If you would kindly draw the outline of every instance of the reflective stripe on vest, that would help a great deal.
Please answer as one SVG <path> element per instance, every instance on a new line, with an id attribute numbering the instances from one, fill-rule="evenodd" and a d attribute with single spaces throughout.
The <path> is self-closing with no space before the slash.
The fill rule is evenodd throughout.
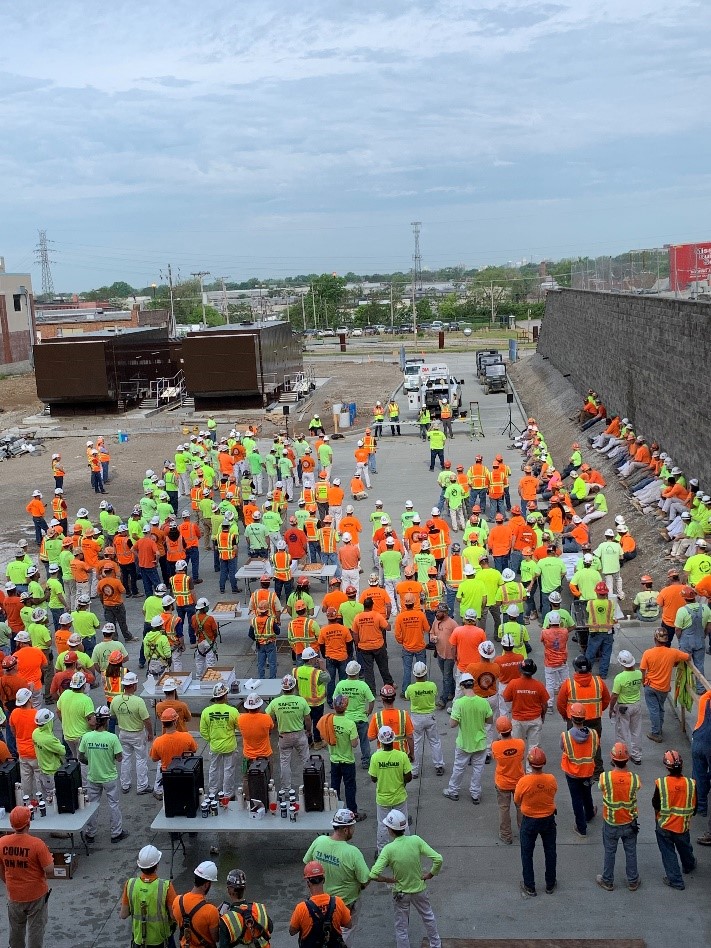
<path id="1" fill-rule="evenodd" d="M 296 668 L 292 669 L 292 676 L 296 678 L 299 695 L 304 698 L 310 707 L 318 706 L 324 704 L 326 693 L 326 686 L 319 681 L 320 675 L 320 669 L 307 665 L 303 665 Z"/>
<path id="2" fill-rule="evenodd" d="M 274 579 L 280 580 L 287 583 L 291 578 L 290 566 L 291 564 L 291 558 L 286 551 L 276 551 L 273 556 L 274 575 Z"/>
<path id="3" fill-rule="evenodd" d="M 186 606 L 193 603 L 194 597 L 189 585 L 190 581 L 186 573 L 180 572 L 171 577 L 170 582 L 176 602 L 176 606 Z"/>
<path id="4" fill-rule="evenodd" d="M 603 629 L 609 631 L 614 624 L 615 606 L 611 600 L 605 600 L 607 605 L 605 613 L 602 620 L 596 621 L 597 613 L 595 609 L 595 604 L 603 600 L 593 600 L 588 602 L 587 607 L 587 613 L 588 625 L 591 632 Z"/>
<path id="5" fill-rule="evenodd" d="M 499 469 L 491 471 L 489 487 L 489 496 L 495 499 L 497 499 L 504 496 L 504 488 L 506 484 L 506 478 Z"/>
<path id="6" fill-rule="evenodd" d="M 637 811 L 636 794 L 640 785 L 639 777 L 635 774 L 617 771 L 616 777 L 622 775 L 628 778 L 626 796 L 615 797 L 616 790 L 612 779 L 613 773 L 608 771 L 601 774 L 603 803 L 603 817 L 606 822 L 613 825 L 631 822 L 637 817 Z M 627 819 L 617 819 L 621 816 Z"/>
<path id="7" fill-rule="evenodd" d="M 320 503 L 326 503 L 328 499 L 328 494 L 329 484 L 322 480 L 316 485 L 315 492 L 316 501 Z"/>
<path id="8" fill-rule="evenodd" d="M 446 553 L 446 544 L 444 532 L 440 529 L 435 533 L 430 533 L 427 535 L 430 545 L 430 551 L 436 560 L 444 558 Z"/>
<path id="9" fill-rule="evenodd" d="M 404 711 L 392 708 L 391 710 L 396 710 L 398 717 L 398 724 L 397 729 L 386 723 L 383 719 L 383 712 L 380 711 L 375 714 L 375 718 L 378 732 L 382 726 L 391 727 L 395 734 L 395 738 L 393 745 L 396 749 L 403 750 L 406 744 L 406 714 Z"/>
<path id="10" fill-rule="evenodd" d="M 657 822 L 660 828 L 664 828 L 675 818 L 681 818 L 683 822 L 682 832 L 687 831 L 694 811 L 694 783 L 690 778 L 680 777 L 684 782 L 684 787 L 674 788 L 670 794 L 669 777 L 664 777 L 656 780 L 656 785 L 660 795 L 660 809 Z"/>
<path id="11" fill-rule="evenodd" d="M 425 609 L 433 610 L 444 598 L 444 588 L 443 583 L 439 580 L 428 580 L 424 587 L 424 605 Z"/>
<path id="12" fill-rule="evenodd" d="M 447 585 L 452 588 L 457 588 L 464 578 L 463 567 L 464 563 L 462 555 L 457 554 L 453 554 L 445 559 L 445 580 Z"/>
<path id="13" fill-rule="evenodd" d="M 229 530 L 221 530 L 217 538 L 217 546 L 219 558 L 223 560 L 233 559 L 236 554 L 232 542 L 232 535 Z"/>
<path id="14" fill-rule="evenodd" d="M 481 490 L 487 486 L 488 478 L 488 470 L 481 464 L 475 464 L 468 469 L 467 476 L 473 490 Z"/>
<path id="15" fill-rule="evenodd" d="M 133 940 L 137 946 L 162 944 L 170 935 L 171 923 L 166 904 L 169 882 L 163 879 L 156 879 L 149 882 L 135 877 L 127 881 L 126 892 L 132 918 Z"/>
<path id="16" fill-rule="evenodd" d="M 570 704 L 578 702 L 586 706 L 590 706 L 594 708 L 595 712 L 591 719 L 600 718 L 602 713 L 602 689 L 600 681 L 597 676 L 592 676 L 591 683 L 594 692 L 590 695 L 582 696 L 578 690 L 581 686 L 575 682 L 574 678 L 570 679 L 570 692 L 568 709 L 569 711 Z M 591 686 L 583 686 L 587 689 Z"/>
<path id="17" fill-rule="evenodd" d="M 440 405 L 440 417 L 444 420 L 449 420 L 452 416 L 452 410 L 450 404 Z"/>
<path id="18" fill-rule="evenodd" d="M 304 523 L 304 531 L 309 541 L 316 541 L 318 537 L 318 524 L 316 519 L 310 516 Z"/>
<path id="19" fill-rule="evenodd" d="M 595 730 L 589 729 L 588 737 L 583 745 L 574 741 L 569 730 L 563 733 L 562 738 L 566 756 L 571 769 L 566 771 L 565 757 L 561 764 L 562 769 L 572 776 L 588 777 L 592 775 L 592 769 L 589 774 L 580 772 L 580 768 L 587 770 L 588 766 L 594 768 L 594 760 L 599 741 Z"/>
<path id="20" fill-rule="evenodd" d="M 327 527 L 323 527 L 321 530 L 321 546 L 322 552 L 328 553 L 332 553 L 336 551 L 337 543 L 337 533 L 333 528 Z"/>
<path id="21" fill-rule="evenodd" d="M 263 948 L 269 944 L 268 926 L 269 920 L 265 906 L 260 903 L 242 903 L 232 907 L 220 917 L 228 932 L 231 945 L 248 944 Z"/>
<path id="22" fill-rule="evenodd" d="M 274 629 L 274 618 L 271 616 L 256 616 L 253 621 L 253 627 L 256 644 L 265 644 L 274 641 L 276 636 Z"/>
<path id="23" fill-rule="evenodd" d="M 518 604 L 524 601 L 526 594 L 523 585 L 520 583 L 516 583 L 516 596 L 512 596 L 508 587 L 509 587 L 510 583 L 504 583 L 501 588 L 502 594 L 502 605 L 508 605 L 513 603 Z"/>
<path id="24" fill-rule="evenodd" d="M 167 559 L 171 562 L 176 562 L 180 559 L 184 558 L 184 545 L 181 536 L 180 538 L 173 540 L 167 537 L 166 536 L 165 543 Z"/>
<path id="25" fill-rule="evenodd" d="M 288 640 L 292 648 L 296 645 L 303 645 L 304 647 L 318 638 L 318 633 L 314 633 L 313 629 L 315 625 L 314 620 L 306 616 L 297 616 L 290 622 L 287 632 Z"/>
<path id="26" fill-rule="evenodd" d="M 179 618 L 171 613 L 160 613 L 164 630 L 172 651 L 179 646 L 181 640 L 176 631 L 179 622 Z"/>

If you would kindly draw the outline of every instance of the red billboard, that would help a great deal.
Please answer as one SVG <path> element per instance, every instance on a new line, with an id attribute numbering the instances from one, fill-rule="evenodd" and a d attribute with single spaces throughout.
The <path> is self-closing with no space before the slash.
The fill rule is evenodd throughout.
<path id="1" fill-rule="evenodd" d="M 694 283 L 705 281 L 711 281 L 711 241 L 702 243 L 670 245 L 668 249 L 669 259 L 670 289 L 675 291 L 688 289 Z"/>

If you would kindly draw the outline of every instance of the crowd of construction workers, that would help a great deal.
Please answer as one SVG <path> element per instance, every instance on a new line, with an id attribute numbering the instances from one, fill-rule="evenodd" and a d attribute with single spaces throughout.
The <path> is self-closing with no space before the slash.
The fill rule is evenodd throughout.
<path id="1" fill-rule="evenodd" d="M 511 448 L 520 453 L 520 471 L 460 439 L 455 462 L 450 418 L 427 421 L 431 495 L 391 508 L 368 494 L 378 480 L 397 477 L 397 469 L 378 472 L 377 458 L 383 423 L 400 436 L 398 403 L 376 403 L 372 423 L 355 442 L 330 438 L 315 414 L 305 435 L 262 437 L 256 428 L 219 434 L 216 420 L 178 445 L 173 458 L 145 472 L 134 506 L 119 509 L 103 498 L 96 507 L 68 506 L 61 456 L 52 457 L 53 495 L 49 511 L 39 488 L 27 504 L 37 548 L 22 540 L 6 567 L 0 627 L 2 757 L 19 759 L 23 796 L 52 802 L 54 774 L 68 757 L 79 760 L 88 801 L 108 800 L 110 842 L 126 839 L 120 793 L 163 799 L 161 772 L 181 753 L 203 753 L 208 765 L 205 792 L 235 799 L 249 763 L 267 757 L 281 789 L 296 789 L 311 752 L 328 754 L 331 784 L 342 802 L 330 835 L 319 836 L 304 855 L 304 900 L 295 907 L 288 929 L 306 948 L 353 943 L 365 887 L 378 882 L 391 886 L 397 948 L 407 947 L 410 910 L 418 912 L 432 948 L 442 944 L 426 885 L 443 867 L 442 855 L 411 831 L 408 790 L 427 773 L 447 779 L 440 792 L 453 804 L 460 800 L 467 771 L 471 804 L 496 796 L 500 842 L 521 847 L 521 896 L 535 898 L 534 850 L 541 836 L 546 894 L 556 891 L 556 824 L 568 816 L 570 832 L 587 839 L 591 825 L 603 827 L 598 886 L 611 892 L 618 841 L 625 851 L 625 883 L 631 892 L 641 886 L 636 857 L 638 807 L 653 811 L 665 885 L 680 890 L 697 865 L 689 832 L 694 815 L 707 815 L 711 772 L 711 696 L 700 679 L 711 630 L 708 495 L 670 490 L 685 478 L 657 449 L 642 454 L 627 419 L 607 420 L 593 392 L 578 418 L 584 430 L 608 425 L 584 447 L 588 457 L 605 452 L 599 466 L 585 462 L 579 443 L 557 468 L 534 417 Z M 246 876 L 236 868 L 225 879 L 227 900 L 220 907 L 207 897 L 219 871 L 211 860 L 195 867 L 193 888 L 180 896 L 159 873 L 161 851 L 146 844 L 122 893 L 121 916 L 131 920 L 133 945 L 269 945 L 273 925 L 267 905 L 245 899 Z M 267 703 L 255 693 L 237 705 L 225 684 L 217 682 L 196 726 L 172 676 L 188 668 L 200 678 L 217 664 L 221 636 L 208 599 L 196 590 L 206 580 L 222 595 L 239 594 L 238 565 L 263 562 L 258 587 L 248 595 L 249 630 L 260 680 L 281 677 L 281 694 Z M 41 945 L 47 914 L 48 849 L 32 835 L 28 808 L 10 813 L 12 833 L 0 839 L 0 877 L 7 883 L 11 945 Z M 631 590 L 625 568 L 638 552 L 624 517 L 608 510 L 605 491 L 611 461 L 644 510 L 658 504 L 679 566 L 671 565 L 664 584 L 647 575 Z M 668 697 L 690 704 L 700 694 L 688 773 L 678 749 L 662 746 Z M 100 438 L 86 443 L 88 483 L 71 485 L 71 494 L 111 493 L 108 452 Z M 370 869 L 353 839 L 375 791 L 376 849 Z M 641 659 L 614 642 L 628 617 L 650 624 Z M 155 727 L 139 686 L 150 675 L 159 689 Z M 559 729 L 560 758 L 551 761 L 539 744 L 543 729 Z M 651 752 L 661 775 L 644 789 L 635 770 Z M 100 808 L 83 831 L 88 847 L 105 831 Z M 603 715 L 615 722 L 612 746 L 602 746 Z M 444 728 L 455 731 L 454 758 L 445 761 Z M 126 601 L 140 601 L 141 623 L 129 618 Z M 403 440 L 403 459 L 414 463 L 418 451 Z M 336 471 L 355 471 L 346 492 Z M 13 862 L 20 835 L 28 857 Z M 711 846 L 711 824 L 696 843 Z"/>

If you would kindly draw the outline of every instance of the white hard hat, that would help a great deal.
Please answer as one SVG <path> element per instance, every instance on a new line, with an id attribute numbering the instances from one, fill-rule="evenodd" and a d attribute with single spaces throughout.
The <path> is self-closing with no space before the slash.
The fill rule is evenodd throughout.
<path id="1" fill-rule="evenodd" d="M 174 604 L 175 600 L 173 596 L 167 595 L 163 595 L 161 602 L 163 607 L 167 607 Z"/>
<path id="2" fill-rule="evenodd" d="M 394 830 L 403 832 L 407 829 L 408 823 L 407 817 L 399 810 L 393 808 L 386 816 L 383 820 L 383 824 L 389 828 Z"/>
<path id="3" fill-rule="evenodd" d="M 627 650 L 622 650 L 618 653 L 617 660 L 618 664 L 625 668 L 629 668 L 633 667 L 635 663 L 635 659 L 631 652 Z"/>
<path id="4" fill-rule="evenodd" d="M 347 663 L 346 668 L 346 675 L 358 675 L 361 670 L 361 664 L 354 660 L 352 660 Z"/>
<path id="5" fill-rule="evenodd" d="M 440 515 L 440 511 L 439 507 L 434 506 L 431 511 L 431 515 L 436 516 Z"/>
<path id="6" fill-rule="evenodd" d="M 332 820 L 332 824 L 335 828 L 345 826 L 350 826 L 355 825 L 357 821 L 354 813 L 350 809 L 342 808 L 336 811 Z"/>
<path id="7" fill-rule="evenodd" d="M 27 643 L 31 641 L 30 635 L 26 631 L 22 630 L 15 634 L 14 639 L 17 642 L 23 643 Z"/>
<path id="8" fill-rule="evenodd" d="M 585 553 L 583 557 L 583 562 L 586 564 L 591 564 L 593 561 L 593 555 L 589 553 Z"/>
<path id="9" fill-rule="evenodd" d="M 507 633 L 502 637 L 501 642 L 502 646 L 508 648 L 512 648 L 515 646 L 515 642 L 513 636 Z"/>
<path id="10" fill-rule="evenodd" d="M 395 739 L 395 735 L 393 729 L 387 726 L 382 726 L 378 731 L 378 741 L 382 744 L 392 744 Z"/>
<path id="11" fill-rule="evenodd" d="M 70 689 L 75 690 L 83 688 L 87 681 L 85 673 L 79 671 L 73 674 L 69 684 Z"/>
<path id="12" fill-rule="evenodd" d="M 196 607 L 197 610 L 209 609 L 210 604 L 208 598 L 202 597 L 197 600 Z"/>
<path id="13" fill-rule="evenodd" d="M 491 641 L 485 640 L 478 645 L 478 650 L 481 656 L 485 658 L 492 658 L 495 654 L 495 646 Z"/>
<path id="14" fill-rule="evenodd" d="M 515 581 L 515 574 L 513 570 L 508 568 L 503 570 L 502 575 L 502 579 L 506 582 Z"/>
<path id="15" fill-rule="evenodd" d="M 187 563 L 185 560 L 181 559 L 177 561 L 175 565 L 176 571 L 180 571 L 188 569 L 187 568 Z"/>
<path id="16" fill-rule="evenodd" d="M 281 682 L 283 691 L 289 691 L 293 690 L 296 686 L 296 679 L 292 675 L 288 674 L 283 677 Z"/>
<path id="17" fill-rule="evenodd" d="M 122 681 L 124 686 L 129 686 L 138 684 L 138 678 L 136 674 L 132 672 L 127 672 L 124 676 Z"/>
<path id="18" fill-rule="evenodd" d="M 219 682 L 214 685 L 212 693 L 212 698 L 217 698 L 222 697 L 228 693 L 228 689 L 227 685 L 223 682 Z"/>
<path id="19" fill-rule="evenodd" d="M 150 621 L 151 628 L 155 629 L 163 627 L 163 621 L 159 615 L 155 615 Z"/>
<path id="20" fill-rule="evenodd" d="M 519 607 L 515 604 L 510 604 L 506 610 L 506 614 L 513 617 L 518 617 L 520 613 Z"/>
<path id="21" fill-rule="evenodd" d="M 162 689 L 164 693 L 168 693 L 177 690 L 177 682 L 172 678 L 166 678 L 163 683 Z"/>
<path id="22" fill-rule="evenodd" d="M 35 725 L 39 727 L 51 722 L 55 716 L 53 712 L 46 708 L 42 708 L 35 713 Z"/>
<path id="23" fill-rule="evenodd" d="M 311 647 L 306 647 L 302 653 L 302 659 L 305 661 L 309 661 L 314 659 L 318 657 L 318 653 Z"/>
<path id="24" fill-rule="evenodd" d="M 551 611 L 548 613 L 548 617 L 550 624 L 554 625 L 558 625 L 560 621 L 560 614 L 556 611 Z"/>
<path id="25" fill-rule="evenodd" d="M 346 506 L 346 512 L 347 514 L 351 514 L 355 511 L 353 505 L 350 504 Z"/>
<path id="26" fill-rule="evenodd" d="M 214 862 L 210 861 L 203 861 L 194 869 L 194 875 L 207 881 L 213 882 L 217 882 L 218 878 L 218 869 Z"/>
<path id="27" fill-rule="evenodd" d="M 350 533 L 348 532 L 344 532 L 342 536 L 342 540 L 347 543 L 352 541 L 352 537 Z"/>
<path id="28" fill-rule="evenodd" d="M 605 531 L 605 537 L 612 538 L 614 538 L 615 534 L 614 530 L 613 530 L 609 528 Z"/>
<path id="29" fill-rule="evenodd" d="M 362 447 L 364 444 L 365 443 L 361 440 L 360 439 L 357 443 L 358 448 L 359 447 Z"/>
<path id="30" fill-rule="evenodd" d="M 32 691 L 27 688 L 20 688 L 17 692 L 15 698 L 15 704 L 18 706 L 22 706 L 26 705 L 28 701 L 32 698 Z"/>
<path id="31" fill-rule="evenodd" d="M 149 869 L 158 865 L 162 857 L 162 852 L 154 846 L 149 844 L 140 850 L 137 859 L 137 866 L 141 869 Z"/>
<path id="32" fill-rule="evenodd" d="M 260 696 L 256 693 L 252 693 L 247 696 L 244 703 L 244 707 L 249 710 L 255 710 L 262 706 L 264 702 Z"/>
<path id="33" fill-rule="evenodd" d="M 423 662 L 416 662 L 413 667 L 413 675 L 417 678 L 422 678 L 426 676 L 428 672 L 427 665 Z"/>

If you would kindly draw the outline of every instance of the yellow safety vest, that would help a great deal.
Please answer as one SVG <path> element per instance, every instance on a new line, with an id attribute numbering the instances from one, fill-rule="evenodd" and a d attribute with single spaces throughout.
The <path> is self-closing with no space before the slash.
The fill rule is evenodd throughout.
<path id="1" fill-rule="evenodd" d="M 177 606 L 186 606 L 194 603 L 194 597 L 189 585 L 189 579 L 185 572 L 181 572 L 173 575 L 170 580 L 171 587 L 175 598 Z"/>
<path id="2" fill-rule="evenodd" d="M 159 945 L 167 940 L 171 932 L 171 921 L 166 903 L 169 881 L 162 879 L 147 881 L 135 876 L 127 882 L 127 897 L 132 916 L 133 941 L 140 948 L 145 945 Z"/>
<path id="3" fill-rule="evenodd" d="M 298 691 L 299 695 L 304 698 L 311 708 L 317 706 L 324 704 L 326 693 L 326 686 L 320 680 L 321 670 L 315 667 L 308 665 L 303 665 L 296 668 L 292 669 L 292 675 L 296 678 Z"/>

